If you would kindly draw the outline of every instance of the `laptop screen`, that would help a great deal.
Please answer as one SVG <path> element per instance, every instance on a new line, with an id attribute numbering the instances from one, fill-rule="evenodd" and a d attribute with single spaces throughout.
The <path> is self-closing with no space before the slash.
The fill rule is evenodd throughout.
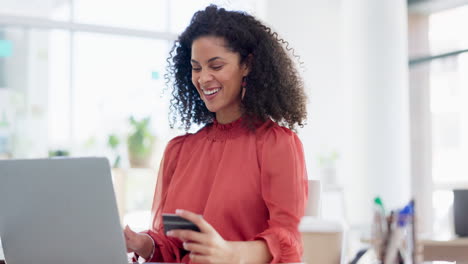
<path id="1" fill-rule="evenodd" d="M 127 263 L 126 251 L 112 184 L 111 170 L 107 159 L 101 158 L 66 158 L 59 159 L 11 160 L 0 161 L 0 236 L 2 240 L 5 258 L 8 264 L 35 263 L 63 263 L 72 264 L 95 263 L 111 263 L 122 264 Z"/>

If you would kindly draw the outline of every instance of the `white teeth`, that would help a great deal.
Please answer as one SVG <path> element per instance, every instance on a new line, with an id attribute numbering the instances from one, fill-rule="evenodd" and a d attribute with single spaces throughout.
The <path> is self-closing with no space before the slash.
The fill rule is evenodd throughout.
<path id="1" fill-rule="evenodd" d="M 215 93 L 219 91 L 220 89 L 219 87 L 218 89 L 208 90 L 203 90 L 203 93 L 206 95 L 210 95 Z"/>

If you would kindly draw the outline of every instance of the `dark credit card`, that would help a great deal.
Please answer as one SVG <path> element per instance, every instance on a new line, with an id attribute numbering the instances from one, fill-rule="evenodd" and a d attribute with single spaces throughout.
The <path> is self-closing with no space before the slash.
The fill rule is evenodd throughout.
<path id="1" fill-rule="evenodd" d="M 175 214 L 168 214 L 162 213 L 163 218 L 163 222 L 164 228 L 165 233 L 166 233 L 171 230 L 178 229 L 186 229 L 195 231 L 200 232 L 200 229 L 194 223 Z"/>

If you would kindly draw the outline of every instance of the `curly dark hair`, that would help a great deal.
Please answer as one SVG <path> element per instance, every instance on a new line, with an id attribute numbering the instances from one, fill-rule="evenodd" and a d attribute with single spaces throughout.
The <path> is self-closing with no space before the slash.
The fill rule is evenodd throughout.
<path id="1" fill-rule="evenodd" d="M 240 53 L 240 64 L 249 63 L 250 71 L 246 78 L 246 92 L 242 102 L 243 120 L 248 127 L 253 128 L 254 122 L 270 120 L 294 130 L 296 125 L 303 126 L 306 118 L 306 97 L 303 83 L 290 56 L 295 56 L 293 50 L 288 47 L 289 43 L 278 37 L 278 34 L 247 13 L 234 11 L 228 11 L 215 5 L 211 5 L 195 13 L 189 25 L 175 42 L 169 54 L 167 70 L 165 77 L 167 87 L 173 85 L 170 113 L 170 124 L 172 129 L 179 118 L 185 130 L 189 130 L 193 123 L 201 125 L 213 122 L 215 115 L 207 109 L 192 82 L 191 51 L 193 41 L 204 36 L 212 36 L 224 38 L 230 51 Z"/>

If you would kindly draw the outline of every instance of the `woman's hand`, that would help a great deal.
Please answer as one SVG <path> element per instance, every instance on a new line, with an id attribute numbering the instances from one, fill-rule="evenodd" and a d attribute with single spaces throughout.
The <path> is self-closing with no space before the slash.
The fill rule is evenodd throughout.
<path id="1" fill-rule="evenodd" d="M 137 233 L 130 229 L 131 228 L 127 225 L 124 229 L 124 233 L 125 241 L 128 253 L 133 252 L 137 253 L 137 254 L 146 259 L 150 256 L 153 249 L 153 244 L 150 237 L 149 236 L 145 234 Z"/>
<path id="2" fill-rule="evenodd" d="M 233 244 L 223 239 L 219 233 L 206 221 L 201 216 L 186 210 L 180 210 L 176 210 L 176 214 L 192 222 L 199 227 L 200 232 L 189 230 L 173 230 L 168 232 L 167 235 L 178 238 L 184 242 L 183 245 L 185 250 L 190 251 L 190 257 L 193 262 L 200 263 L 240 263 L 240 256 L 237 255 Z"/>

